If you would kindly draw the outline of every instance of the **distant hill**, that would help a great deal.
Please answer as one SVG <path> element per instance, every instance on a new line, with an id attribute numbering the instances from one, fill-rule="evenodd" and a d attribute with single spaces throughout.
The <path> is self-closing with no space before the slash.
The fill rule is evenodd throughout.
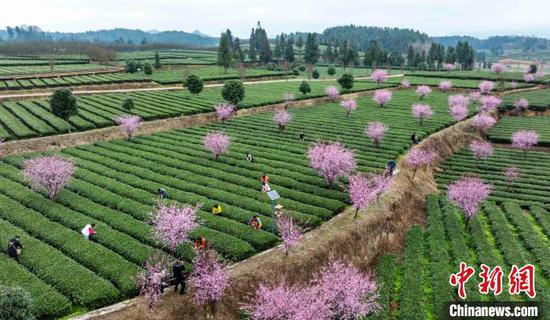
<path id="1" fill-rule="evenodd" d="M 544 50 L 550 48 L 550 39 L 522 36 L 492 36 L 486 39 L 480 39 L 469 36 L 445 36 L 443 37 L 432 37 L 433 41 L 440 43 L 446 46 L 455 46 L 458 41 L 462 42 L 467 41 L 477 50 L 485 50 L 498 51 L 516 49 L 516 50 L 529 51 Z"/>

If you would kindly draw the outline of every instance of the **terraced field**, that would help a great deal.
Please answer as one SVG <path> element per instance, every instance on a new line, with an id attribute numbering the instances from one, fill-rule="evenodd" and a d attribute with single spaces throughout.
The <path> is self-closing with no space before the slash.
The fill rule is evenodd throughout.
<path id="1" fill-rule="evenodd" d="M 490 201 L 485 203 L 480 213 L 466 222 L 462 213 L 443 196 L 429 195 L 427 201 L 427 218 L 428 226 L 425 231 L 419 226 L 412 227 L 407 234 L 402 263 L 396 263 L 396 259 L 392 254 L 381 258 L 377 269 L 378 278 L 382 286 L 380 300 L 383 308 L 381 314 L 370 318 L 383 319 L 444 319 L 444 304 L 450 301 L 459 300 L 456 289 L 449 285 L 449 275 L 458 271 L 460 262 L 465 262 L 476 270 L 476 274 L 466 284 L 467 301 L 526 301 L 531 299 L 526 296 L 510 295 L 508 291 L 508 276 L 512 265 L 534 264 L 536 271 L 536 296 L 534 300 L 541 302 L 545 311 L 550 305 L 549 283 L 550 275 L 549 212 L 535 204 L 523 210 L 515 201 L 505 201 L 499 205 Z M 501 266 L 503 270 L 503 292 L 499 295 L 481 295 L 478 290 L 480 266 L 482 263 L 492 267 Z"/>
<path id="2" fill-rule="evenodd" d="M 337 103 L 292 110 L 294 120 L 281 135 L 271 120 L 272 114 L 262 114 L 234 119 L 224 125 L 218 124 L 137 137 L 129 141 L 103 142 L 61 150 L 61 154 L 74 160 L 78 168 L 72 181 L 55 202 L 31 190 L 20 174 L 21 161 L 37 154 L 3 158 L 0 163 L 0 242 L 17 233 L 26 247 L 19 266 L 6 260 L 5 247 L 0 247 L 0 266 L 10 266 L 10 275 L 0 274 L 2 284 L 17 281 L 35 297 L 51 297 L 59 302 L 54 306 L 45 298 L 37 299 L 37 309 L 41 315 L 60 315 L 75 307 L 91 308 L 110 303 L 136 294 L 133 276 L 148 257 L 156 252 L 166 254 L 151 238 L 150 213 L 156 202 L 155 191 L 160 187 L 166 188 L 171 199 L 183 203 L 204 203 L 199 215 L 202 226 L 193 232 L 193 238 L 203 234 L 226 259 L 234 261 L 243 259 L 274 245 L 279 240 L 271 231 L 271 203 L 260 190 L 259 176 L 265 171 L 271 176 L 271 186 L 281 194 L 281 202 L 299 225 L 313 227 L 330 218 L 347 204 L 347 196 L 339 185 L 330 190 L 322 178 L 308 166 L 306 151 L 309 144 L 319 139 L 341 141 L 348 147 L 354 149 L 360 171 L 382 171 L 386 161 L 404 152 L 408 148 L 410 132 L 416 131 L 421 138 L 450 124 L 452 120 L 447 111 L 447 94 L 435 93 L 424 99 L 435 109 L 435 115 L 420 127 L 410 113 L 411 103 L 417 99 L 413 91 L 399 91 L 385 108 L 379 108 L 368 96 L 359 100 L 359 107 L 350 118 Z M 208 131 L 222 129 L 233 138 L 229 153 L 215 161 L 202 145 L 202 138 Z M 380 147 L 374 147 L 362 133 L 368 121 L 383 121 L 391 127 Z M 79 233 L 83 225 L 95 221 L 99 237 L 97 242 L 84 242 Z M 253 213 L 261 214 L 266 230 L 251 230 L 245 223 Z M 221 216 L 212 216 L 207 210 L 215 203 L 221 203 L 224 210 Z M 187 262 L 193 254 L 187 244 L 178 249 Z M 245 153 L 252 153 L 257 160 L 253 163 L 245 162 Z M 300 130 L 306 133 L 306 142 L 298 140 Z M 341 134 L 345 125 L 346 135 Z"/>
<path id="3" fill-rule="evenodd" d="M 87 130 L 114 125 L 114 118 L 119 115 L 127 113 L 122 107 L 122 102 L 129 97 L 134 98 L 135 106 L 132 112 L 140 116 L 145 120 L 149 120 L 201 113 L 213 111 L 213 106 L 222 100 L 219 88 L 208 88 L 198 95 L 193 95 L 185 91 L 143 92 L 136 92 L 129 94 L 111 94 L 78 96 L 79 114 L 68 121 L 75 130 Z M 68 129 L 65 123 L 50 112 L 48 100 L 36 100 L 32 101 L 4 102 L 0 105 L 0 139 L 22 139 L 39 136 L 50 135 L 66 132 Z M 299 82 L 254 84 L 246 85 L 246 92 L 245 99 L 240 105 L 243 109 L 273 103 L 283 102 L 283 94 L 287 92 L 293 92 L 298 99 L 324 96 L 324 88 L 328 85 L 336 85 L 336 81 L 317 81 L 311 83 L 312 93 L 305 97 L 298 92 Z M 379 87 L 371 83 L 359 83 L 354 87 L 354 91 L 363 91 Z"/>
<path id="4" fill-rule="evenodd" d="M 512 134 L 520 130 L 535 130 L 539 135 L 539 141 L 538 146 L 550 146 L 550 116 L 530 116 L 526 117 L 504 116 L 500 120 L 496 126 L 489 131 L 488 136 L 490 140 L 499 143 L 511 143 Z"/>
<path id="5" fill-rule="evenodd" d="M 158 50 L 159 56 L 163 65 L 215 65 L 217 60 L 217 55 L 216 51 L 196 50 Z M 124 63 L 125 61 L 131 59 L 146 63 L 144 62 L 154 63 L 155 51 L 136 51 L 134 52 L 125 52 L 119 53 L 117 57 L 119 62 Z"/>
<path id="6" fill-rule="evenodd" d="M 513 93 L 508 95 L 505 95 L 503 99 L 503 104 L 507 106 L 509 109 L 513 108 L 514 103 L 519 99 L 524 98 L 529 101 L 529 109 L 540 111 L 546 111 L 550 106 L 550 89 L 543 90 L 539 90 L 524 92 Z"/>
<path id="7" fill-rule="evenodd" d="M 392 78 L 388 78 L 386 82 L 389 83 L 399 84 L 405 79 L 409 80 L 410 84 L 414 86 L 421 85 L 438 86 L 441 81 L 448 80 L 452 81 L 453 88 L 475 89 L 479 89 L 480 80 L 462 79 L 457 79 L 430 77 L 407 76 L 403 78 L 399 77 Z M 534 86 L 531 84 L 521 83 L 517 83 L 517 87 L 527 87 Z M 512 87 L 511 82 L 505 82 L 505 89 L 511 89 Z"/>
<path id="8" fill-rule="evenodd" d="M 149 78 L 153 81 L 163 85 L 172 84 L 181 84 L 184 79 L 185 75 L 193 74 L 199 76 L 205 81 L 232 79 L 237 79 L 240 77 L 239 70 L 230 67 L 225 73 L 224 69 L 217 66 L 191 66 L 193 67 L 181 68 L 177 68 L 156 70 Z M 264 69 L 260 69 L 246 68 L 244 74 L 247 79 L 254 78 L 277 76 L 283 76 L 285 72 L 275 71 L 271 71 Z"/>
<path id="9" fill-rule="evenodd" d="M 493 72 L 489 70 L 476 70 L 470 71 L 456 70 L 454 71 L 421 71 L 407 72 L 406 75 L 409 76 L 422 76 L 431 77 L 452 78 L 457 79 L 494 80 L 504 79 L 509 81 L 514 80 L 520 82 L 524 82 L 523 77 L 524 73 L 520 72 L 504 72 L 498 76 Z M 547 75 L 539 81 L 544 81 L 550 79 L 550 76 Z"/>

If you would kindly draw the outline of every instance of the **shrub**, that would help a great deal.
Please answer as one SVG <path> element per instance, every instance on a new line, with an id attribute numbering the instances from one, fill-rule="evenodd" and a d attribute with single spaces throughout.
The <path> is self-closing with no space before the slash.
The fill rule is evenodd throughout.
<path id="1" fill-rule="evenodd" d="M 333 76 L 336 74 L 336 70 L 334 66 L 330 66 L 329 68 L 328 66 L 327 73 L 328 75 Z"/>
<path id="2" fill-rule="evenodd" d="M 354 78 L 351 74 L 347 73 L 346 73 L 342 75 L 337 81 L 344 90 L 348 91 L 352 89 L 354 84 Z"/>
<path id="3" fill-rule="evenodd" d="M 1 285 L 0 288 L 0 319 L 21 320 L 30 320 L 34 319 L 33 310 L 33 302 L 28 292 L 19 287 L 10 287 Z"/>
<path id="4" fill-rule="evenodd" d="M 311 92 L 311 88 L 308 82 L 306 81 L 302 81 L 299 87 L 299 91 L 304 95 L 306 95 Z"/>
<path id="5" fill-rule="evenodd" d="M 138 65 L 135 60 L 127 60 L 126 63 L 126 72 L 130 73 L 134 73 L 137 72 Z"/>
<path id="6" fill-rule="evenodd" d="M 299 66 L 298 68 L 300 72 L 304 72 L 306 70 L 304 66 Z"/>
<path id="7" fill-rule="evenodd" d="M 272 62 L 270 62 L 266 64 L 266 69 L 270 71 L 272 71 L 276 70 L 276 65 Z"/>
<path id="8" fill-rule="evenodd" d="M 318 70 L 316 68 L 314 71 L 313 69 L 312 75 L 313 79 L 318 79 L 320 76 L 320 74 Z"/>
<path id="9" fill-rule="evenodd" d="M 299 76 L 300 74 L 300 70 L 296 68 L 292 70 L 292 74 L 295 76 Z"/>
<path id="10" fill-rule="evenodd" d="M 235 105 L 236 105 L 245 98 L 245 90 L 244 86 L 242 82 L 237 80 L 231 80 L 226 82 L 225 83 L 221 92 L 223 99 Z"/>
<path id="11" fill-rule="evenodd" d="M 54 92 L 51 97 L 50 102 L 50 107 L 53 114 L 58 117 L 64 120 L 68 123 L 69 118 L 78 114 L 78 110 L 76 97 L 72 93 L 69 89 L 59 89 Z M 69 128 L 70 133 L 70 127 L 68 124 Z"/>
<path id="12" fill-rule="evenodd" d="M 149 75 L 153 74 L 153 68 L 151 64 L 149 63 L 145 63 L 143 67 L 144 73 L 145 75 Z"/>
<path id="13" fill-rule="evenodd" d="M 199 77 L 196 75 L 190 74 L 185 80 L 185 84 L 190 93 L 195 94 L 199 94 L 203 89 L 203 80 Z"/>
<path id="14" fill-rule="evenodd" d="M 134 108 L 134 102 L 132 98 L 128 98 L 126 99 L 125 99 L 122 105 L 123 109 L 124 109 L 129 112 Z"/>

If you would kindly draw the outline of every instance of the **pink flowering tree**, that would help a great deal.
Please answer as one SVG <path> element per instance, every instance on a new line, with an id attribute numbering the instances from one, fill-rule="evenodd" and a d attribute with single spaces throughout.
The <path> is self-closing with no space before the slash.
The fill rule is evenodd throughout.
<path id="1" fill-rule="evenodd" d="M 490 112 L 494 110 L 496 108 L 502 103 L 501 99 L 495 96 L 489 95 L 481 97 L 480 101 L 480 105 L 478 108 L 478 112 Z"/>
<path id="2" fill-rule="evenodd" d="M 339 96 L 339 92 L 337 88 L 334 86 L 327 86 L 325 89 L 325 93 L 327 96 L 329 100 L 333 101 L 337 100 Z"/>
<path id="3" fill-rule="evenodd" d="M 507 167 L 503 170 L 503 174 L 505 178 L 506 184 L 507 182 L 507 187 L 510 188 L 512 183 L 518 179 L 519 177 L 519 170 L 518 168 L 514 166 L 509 166 L 511 167 Z"/>
<path id="4" fill-rule="evenodd" d="M 501 63 L 493 63 L 491 67 L 491 71 L 498 75 L 505 71 L 505 65 Z"/>
<path id="5" fill-rule="evenodd" d="M 449 91 L 452 87 L 452 82 L 447 80 L 446 80 L 439 82 L 439 86 L 438 86 L 441 91 Z"/>
<path id="6" fill-rule="evenodd" d="M 196 303 L 205 307 L 207 314 L 215 316 L 217 303 L 222 299 L 229 284 L 229 275 L 223 264 L 218 259 L 216 252 L 212 250 L 201 250 L 193 261 L 193 270 L 189 277 L 188 282 L 193 291 L 193 298 Z"/>
<path id="7" fill-rule="evenodd" d="M 528 130 L 522 130 L 515 132 L 512 136 L 512 146 L 519 149 L 523 150 L 524 154 L 533 146 L 538 143 L 539 136 L 536 131 Z"/>
<path id="8" fill-rule="evenodd" d="M 56 156 L 49 156 L 26 160 L 23 164 L 22 174 L 30 183 L 33 189 L 40 191 L 45 191 L 50 199 L 55 199 L 59 193 L 69 182 L 75 170 L 75 167 L 73 161 Z"/>
<path id="9" fill-rule="evenodd" d="M 415 91 L 420 98 L 421 99 L 422 99 L 432 92 L 431 88 L 429 86 L 421 85 L 422 86 L 418 86 L 416 91 Z"/>
<path id="10" fill-rule="evenodd" d="M 430 164 L 435 160 L 438 155 L 435 150 L 425 150 L 418 148 L 414 148 L 407 153 L 406 161 L 409 166 L 413 171 L 412 179 L 414 179 L 418 169 L 422 167 L 426 168 Z"/>
<path id="11" fill-rule="evenodd" d="M 174 203 L 170 205 L 159 203 L 156 207 L 154 212 L 152 221 L 154 238 L 163 244 L 173 252 L 175 252 L 178 246 L 182 243 L 187 242 L 190 232 L 198 226 L 196 214 L 201 205 L 194 206 L 186 205 L 181 206 Z"/>
<path id="12" fill-rule="evenodd" d="M 356 163 L 353 152 L 345 147 L 340 143 L 330 143 L 318 142 L 309 147 L 308 154 L 309 161 L 311 167 L 319 172 L 319 174 L 325 178 L 329 186 L 332 186 L 336 180 L 340 177 L 348 174 L 356 168 Z"/>
<path id="13" fill-rule="evenodd" d="M 357 104 L 355 100 L 351 99 L 348 99 L 341 102 L 340 105 L 346 112 L 346 115 L 349 117 L 354 110 L 356 110 L 357 106 Z"/>
<path id="14" fill-rule="evenodd" d="M 420 125 L 422 125 L 424 120 L 428 119 L 429 118 L 433 115 L 433 112 L 430 106 L 426 104 L 414 104 L 412 107 L 412 113 L 419 121 Z"/>
<path id="15" fill-rule="evenodd" d="M 517 81 L 513 80 L 510 85 L 511 85 L 511 88 L 514 89 L 518 88 L 518 84 Z"/>
<path id="16" fill-rule="evenodd" d="M 215 106 L 215 110 L 217 118 L 222 124 L 227 120 L 233 117 L 236 108 L 234 105 L 230 104 L 223 103 Z"/>
<path id="17" fill-rule="evenodd" d="M 403 79 L 401 83 L 402 88 L 406 89 L 410 88 L 410 81 L 406 79 Z"/>
<path id="18" fill-rule="evenodd" d="M 538 70 L 534 75 L 535 79 L 540 79 L 544 77 L 545 75 L 545 74 L 542 70 Z"/>
<path id="19" fill-rule="evenodd" d="M 386 71 L 381 69 L 376 69 L 378 70 L 374 70 L 371 74 L 371 77 L 373 81 L 379 84 L 385 82 L 388 75 Z"/>
<path id="20" fill-rule="evenodd" d="M 138 130 L 142 125 L 143 123 L 142 119 L 138 116 L 134 115 L 129 115 L 131 116 L 120 116 L 115 118 L 115 122 L 118 124 L 121 131 L 127 139 L 129 139 L 133 137 Z"/>
<path id="21" fill-rule="evenodd" d="M 380 175 L 371 175 L 367 176 L 360 173 L 359 174 L 349 175 L 349 181 L 348 192 L 351 202 L 351 203 L 356 210 L 354 215 L 354 219 L 356 218 L 359 211 L 364 209 L 379 198 L 380 194 L 386 191 L 389 187 L 393 178 L 382 174 Z"/>
<path id="22" fill-rule="evenodd" d="M 290 93 L 289 94 L 288 92 L 283 94 L 283 99 L 286 104 L 289 104 L 295 100 L 295 98 L 294 94 Z"/>
<path id="23" fill-rule="evenodd" d="M 468 97 L 471 102 L 478 103 L 480 102 L 481 96 L 482 96 L 480 91 L 473 91 L 469 93 Z"/>
<path id="24" fill-rule="evenodd" d="M 455 65 L 453 64 L 447 63 L 443 65 L 444 69 L 447 71 L 451 71 L 455 70 Z"/>
<path id="25" fill-rule="evenodd" d="M 484 141 L 473 140 L 469 145 L 469 147 L 476 160 L 476 166 L 479 166 L 479 162 L 489 157 L 493 154 L 493 148 L 491 143 Z"/>
<path id="26" fill-rule="evenodd" d="M 481 82 L 480 81 L 479 88 L 481 93 L 484 94 L 489 94 L 494 88 L 494 82 L 486 80 L 485 80 Z"/>
<path id="27" fill-rule="evenodd" d="M 535 76 L 531 73 L 527 73 L 525 74 L 524 74 L 523 78 L 526 83 L 527 83 L 531 82 L 535 80 Z"/>
<path id="28" fill-rule="evenodd" d="M 392 93 L 390 90 L 384 89 L 378 89 L 380 90 L 376 90 L 373 96 L 373 101 L 374 101 L 382 107 L 388 103 L 391 99 L 392 97 Z"/>
<path id="29" fill-rule="evenodd" d="M 448 97 L 448 103 L 449 107 L 456 105 L 462 105 L 468 107 L 470 103 L 470 99 L 467 97 L 463 95 L 452 95 Z"/>
<path id="30" fill-rule="evenodd" d="M 291 122 L 292 118 L 292 115 L 286 110 L 281 110 L 274 115 L 273 118 L 274 123 L 278 125 L 279 132 L 283 132 L 287 125 Z"/>
<path id="31" fill-rule="evenodd" d="M 380 122 L 370 122 L 365 129 L 365 133 L 371 140 L 376 147 L 378 147 L 383 139 L 383 138 L 385 134 L 389 129 L 386 125 Z"/>
<path id="32" fill-rule="evenodd" d="M 524 98 L 520 98 L 520 99 L 514 102 L 515 111 L 518 113 L 522 113 L 528 110 L 529 104 L 528 100 Z"/>
<path id="33" fill-rule="evenodd" d="M 463 212 L 464 216 L 468 219 L 472 217 L 478 212 L 480 204 L 486 200 L 492 190 L 492 186 L 483 182 L 482 180 L 476 177 L 464 177 L 459 180 L 454 182 L 448 186 L 448 197 L 450 201 L 458 206 Z"/>
<path id="34" fill-rule="evenodd" d="M 461 121 L 467 117 L 469 112 L 468 108 L 465 106 L 461 104 L 455 104 L 457 105 L 452 105 L 449 109 L 449 111 L 454 121 L 457 122 Z"/>
<path id="35" fill-rule="evenodd" d="M 473 124 L 474 128 L 476 128 L 481 135 L 485 135 L 489 129 L 495 125 L 496 123 L 496 119 L 491 116 L 484 114 L 477 114 L 477 115 L 473 117 Z"/>
<path id="36" fill-rule="evenodd" d="M 139 294 L 149 300 L 148 308 L 151 308 L 159 302 L 162 297 L 162 283 L 169 278 L 169 274 L 167 264 L 159 255 L 150 259 L 145 263 L 144 268 L 137 276 L 137 285 L 139 289 Z"/>
<path id="37" fill-rule="evenodd" d="M 203 142 L 205 148 L 209 150 L 213 156 L 216 161 L 219 157 L 219 156 L 227 152 L 229 148 L 231 141 L 230 137 L 222 132 L 210 132 L 204 137 Z"/>
<path id="38" fill-rule="evenodd" d="M 286 256 L 290 250 L 299 243 L 301 236 L 302 232 L 298 226 L 294 224 L 292 217 L 285 214 L 278 214 L 276 218 L 277 227 L 281 238 L 283 242 L 283 250 Z"/>
<path id="39" fill-rule="evenodd" d="M 316 274 L 308 284 L 301 286 L 289 286 L 286 281 L 271 287 L 261 284 L 254 299 L 243 308 L 252 320 L 301 319 L 330 320 L 334 319 L 345 320 L 354 320 L 368 315 L 378 310 L 379 306 L 377 302 L 377 285 L 372 275 L 361 273 L 357 268 L 337 260 L 332 260 Z"/>

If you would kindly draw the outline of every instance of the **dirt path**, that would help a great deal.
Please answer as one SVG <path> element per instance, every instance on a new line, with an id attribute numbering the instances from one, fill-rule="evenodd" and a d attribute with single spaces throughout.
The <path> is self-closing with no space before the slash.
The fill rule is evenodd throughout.
<path id="1" fill-rule="evenodd" d="M 133 88 L 111 89 L 89 90 L 72 90 L 75 95 L 93 94 L 110 93 L 142 92 L 153 91 L 166 91 L 183 90 L 183 88 L 180 84 L 179 86 L 165 86 L 145 88 Z M 4 94 L 0 95 L 0 100 L 3 99 L 42 98 L 50 96 L 54 91 L 50 90 L 36 93 L 12 94 Z M 269 83 L 288 82 L 286 81 L 293 82 L 302 81 L 305 79 L 295 78 L 289 79 L 276 79 L 252 81 L 245 81 L 244 84 L 248 85 Z M 207 88 L 218 87 L 223 86 L 223 83 L 214 83 L 212 84 L 207 84 L 203 87 Z M 309 81 L 322 81 L 333 80 L 335 79 L 313 79 Z M 371 78 L 369 77 L 360 77 L 355 80 L 366 80 Z M 400 77 L 404 74 L 389 75 L 388 77 Z"/>
<path id="2" fill-rule="evenodd" d="M 338 258 L 352 262 L 365 271 L 371 270 L 380 255 L 389 252 L 400 252 L 406 230 L 414 223 L 424 224 L 425 196 L 430 193 L 437 192 L 437 186 L 433 174 L 438 164 L 474 139 L 479 139 L 472 131 L 470 119 L 431 135 L 418 145 L 423 148 L 434 148 L 439 151 L 440 156 L 435 164 L 426 171 L 418 172 L 413 181 L 411 171 L 406 165 L 403 156 L 398 162 L 399 173 L 390 191 L 375 204 L 359 214 L 358 219 L 353 219 L 354 210 L 349 208 L 318 228 L 306 234 L 300 244 L 287 256 L 277 247 L 229 267 L 232 284 L 224 299 L 219 306 L 218 319 L 239 319 L 238 306 L 255 291 L 260 283 L 276 283 L 284 278 L 290 283 L 302 283 L 308 280 L 320 265 L 324 265 L 330 258 Z M 149 311 L 144 300 L 138 297 L 109 307 L 97 310 L 76 318 L 80 320 L 91 319 L 113 320 L 118 319 L 204 319 L 203 311 L 192 303 L 188 294 L 181 296 L 169 291 L 159 306 Z"/>

